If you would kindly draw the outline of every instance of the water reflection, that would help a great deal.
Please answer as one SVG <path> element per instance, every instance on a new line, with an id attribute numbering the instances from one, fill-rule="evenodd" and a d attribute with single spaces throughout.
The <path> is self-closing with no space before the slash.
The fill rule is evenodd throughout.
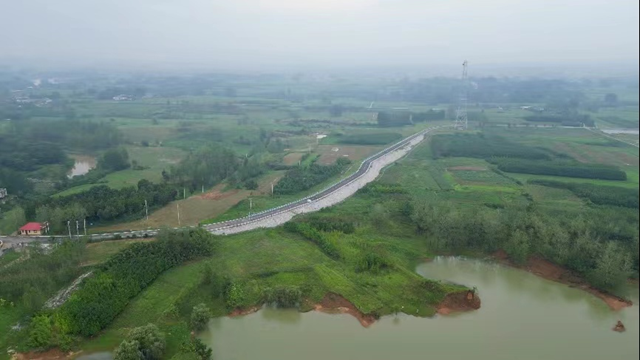
<path id="1" fill-rule="evenodd" d="M 429 278 L 449 281 L 477 287 L 482 299 L 482 308 L 475 312 L 429 318 L 419 318 L 402 314 L 384 317 L 369 328 L 363 328 L 356 319 L 348 315 L 332 315 L 314 312 L 300 314 L 294 311 L 268 308 L 244 317 L 212 319 L 208 331 L 200 335 L 202 339 L 213 347 L 215 360 L 241 359 L 324 360 L 328 358 L 357 360 L 418 359 L 426 358 L 491 360 L 510 359 L 538 360 L 593 359 L 637 359 L 639 355 L 637 343 L 638 333 L 638 307 L 627 308 L 620 312 L 612 312 L 601 300 L 583 291 L 537 277 L 529 273 L 492 263 L 460 258 L 438 258 L 431 262 L 418 266 L 417 272 Z M 618 319 L 624 322 L 628 332 L 621 334 L 610 331 Z M 635 287 L 634 294 L 637 302 L 638 291 Z"/>
<path id="2" fill-rule="evenodd" d="M 259 312 L 265 320 L 275 321 L 284 324 L 294 324 L 299 323 L 302 317 L 302 313 L 295 309 L 279 309 L 274 307 L 266 306 Z"/>
<path id="3" fill-rule="evenodd" d="M 74 165 L 67 175 L 68 178 L 71 178 L 75 176 L 83 175 L 87 173 L 92 169 L 96 167 L 96 158 L 91 156 L 83 155 L 70 155 L 69 157 L 74 160 Z"/>

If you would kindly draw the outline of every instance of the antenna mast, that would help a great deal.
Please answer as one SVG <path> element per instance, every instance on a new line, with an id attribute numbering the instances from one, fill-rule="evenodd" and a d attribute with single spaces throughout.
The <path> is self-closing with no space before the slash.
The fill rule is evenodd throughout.
<path id="1" fill-rule="evenodd" d="M 459 100 L 458 107 L 456 111 L 456 117 L 454 125 L 456 129 L 464 130 L 468 128 L 467 105 L 468 81 L 468 75 L 467 71 L 468 63 L 466 60 L 462 64 L 463 68 L 461 82 L 461 88 Z"/>

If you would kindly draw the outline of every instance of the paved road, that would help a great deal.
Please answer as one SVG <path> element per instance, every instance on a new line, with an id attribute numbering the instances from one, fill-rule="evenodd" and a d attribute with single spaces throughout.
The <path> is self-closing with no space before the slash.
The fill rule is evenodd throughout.
<path id="1" fill-rule="evenodd" d="M 432 128 L 426 129 L 408 137 L 388 147 L 364 160 L 357 171 L 348 177 L 325 189 L 314 194 L 294 202 L 287 204 L 245 217 L 218 223 L 210 224 L 204 226 L 208 231 L 212 231 L 234 227 L 257 221 L 266 218 L 285 212 L 289 211 L 305 204 L 310 203 L 330 195 L 368 172 L 373 162 L 383 156 L 408 144 L 417 137 L 422 136 L 431 131 L 446 126 L 438 126 Z M 126 231 L 89 235 L 93 240 L 104 239 L 111 239 L 117 236 L 124 238 L 132 237 L 155 236 L 160 229 L 154 229 L 150 230 L 144 230 Z M 60 236 L 24 237 L 6 237 L 0 236 L 0 240 L 4 240 L 5 244 L 9 244 L 13 245 L 20 242 L 45 241 L 53 238 L 58 239 L 67 238 L 68 236 L 61 235 Z"/>
<path id="2" fill-rule="evenodd" d="M 362 162 L 360 167 L 355 173 L 333 185 L 317 193 L 294 202 L 245 217 L 218 223 L 211 224 L 204 226 L 210 231 L 233 227 L 273 216 L 280 213 L 290 211 L 298 207 L 325 197 L 335 192 L 344 186 L 352 182 L 363 175 L 368 172 L 373 161 L 385 155 L 406 145 L 417 137 L 425 135 L 428 132 L 441 127 L 434 127 L 419 132 L 402 140 L 387 148 L 369 157 Z"/>

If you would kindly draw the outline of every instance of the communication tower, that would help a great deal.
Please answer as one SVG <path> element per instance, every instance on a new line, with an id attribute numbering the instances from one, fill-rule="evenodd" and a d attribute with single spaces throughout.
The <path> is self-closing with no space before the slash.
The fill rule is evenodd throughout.
<path id="1" fill-rule="evenodd" d="M 468 63 L 466 60 L 462 63 L 463 68 L 461 82 L 461 87 L 459 100 L 458 107 L 456 111 L 456 116 L 454 125 L 456 129 L 462 130 L 467 129 L 468 125 L 467 109 L 468 95 L 468 75 L 467 71 Z"/>

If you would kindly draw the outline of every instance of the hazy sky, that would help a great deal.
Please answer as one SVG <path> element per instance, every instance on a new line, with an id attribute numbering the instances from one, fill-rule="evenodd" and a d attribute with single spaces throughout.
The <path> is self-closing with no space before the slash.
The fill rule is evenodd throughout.
<path id="1" fill-rule="evenodd" d="M 289 0 L 0 0 L 0 59 L 22 59 L 92 65 L 120 63 L 159 65 L 194 65 L 214 68 L 407 66 L 457 63 L 466 58 L 477 64 L 509 63 L 638 61 L 639 41 L 638 0 Z"/>

